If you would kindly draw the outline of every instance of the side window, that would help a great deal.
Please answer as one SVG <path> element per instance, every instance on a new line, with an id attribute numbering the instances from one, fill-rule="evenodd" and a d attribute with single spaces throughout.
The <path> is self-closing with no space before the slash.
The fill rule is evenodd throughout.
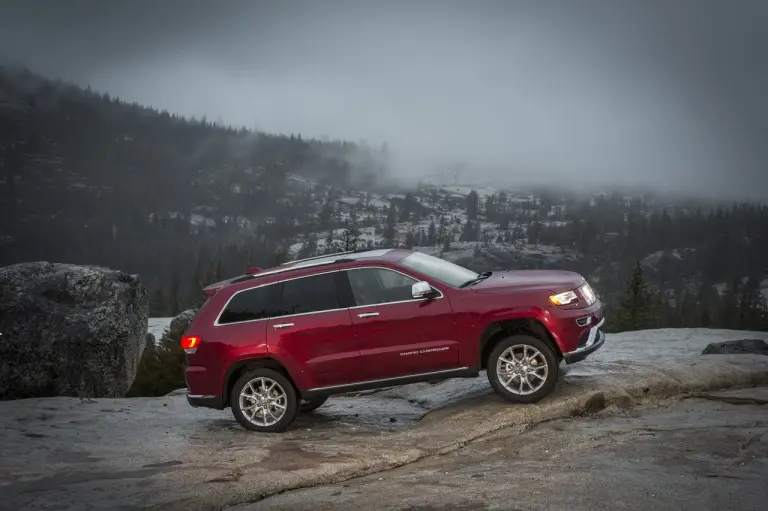
<path id="1" fill-rule="evenodd" d="M 278 315 L 279 284 L 265 286 L 246 290 L 236 293 L 226 306 L 218 321 L 219 324 L 227 324 L 262 319 L 266 319 Z"/>
<path id="2" fill-rule="evenodd" d="M 340 307 L 335 278 L 335 273 L 329 273 L 284 281 L 280 309 L 282 315 L 288 315 L 337 309 Z"/>
<path id="3" fill-rule="evenodd" d="M 371 305 L 402 301 L 412 300 L 411 287 L 417 280 L 391 270 L 380 268 L 361 268 L 347 271 L 349 282 L 357 305 Z"/>

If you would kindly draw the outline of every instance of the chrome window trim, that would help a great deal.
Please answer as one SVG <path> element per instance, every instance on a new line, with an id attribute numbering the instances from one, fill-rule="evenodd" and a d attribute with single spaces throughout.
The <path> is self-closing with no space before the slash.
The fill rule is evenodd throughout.
<path id="1" fill-rule="evenodd" d="M 262 318 L 221 324 L 219 320 L 229 304 L 238 294 L 256 289 L 273 285 L 277 285 L 294 280 L 335 273 L 343 270 L 341 269 L 334 269 L 334 270 L 289 278 L 270 283 L 266 283 L 246 288 L 233 293 L 221 309 L 214 323 L 215 327 L 257 322 L 262 321 L 267 321 L 273 319 L 323 313 L 345 310 L 348 308 L 339 308 L 295 314 L 276 316 L 268 318 Z"/>
<path id="2" fill-rule="evenodd" d="M 382 303 L 383 304 L 360 305 L 317 311 L 285 315 L 226 323 L 220 323 L 219 320 L 229 304 L 238 294 L 267 286 L 276 285 L 295 280 L 339 272 L 371 268 L 388 270 L 396 272 L 414 280 L 419 281 L 419 279 L 400 270 L 384 266 L 362 266 L 351 268 L 339 268 L 334 270 L 288 278 L 274 282 L 266 283 L 246 288 L 233 293 L 221 309 L 214 322 L 213 327 L 220 327 L 265 321 L 281 318 L 294 317 L 356 309 L 368 307 L 385 306 L 397 304 L 417 302 L 427 300 L 438 300 L 444 298 L 444 294 L 442 290 L 430 284 L 435 289 L 440 293 L 440 296 L 435 298 L 423 298 Z"/>
<path id="3" fill-rule="evenodd" d="M 350 310 L 369 307 L 386 306 L 390 305 L 415 302 L 429 300 L 438 300 L 444 298 L 444 294 L 442 290 L 434 286 L 430 283 L 431 287 L 439 292 L 441 296 L 434 298 L 414 298 L 410 300 L 401 300 L 392 302 L 388 302 L 376 304 L 360 305 L 349 307 Z M 366 266 L 364 267 L 348 268 L 342 271 L 350 271 L 368 269 L 381 269 L 393 271 L 416 281 L 417 282 L 421 281 L 420 279 L 394 268 L 382 266 Z"/>

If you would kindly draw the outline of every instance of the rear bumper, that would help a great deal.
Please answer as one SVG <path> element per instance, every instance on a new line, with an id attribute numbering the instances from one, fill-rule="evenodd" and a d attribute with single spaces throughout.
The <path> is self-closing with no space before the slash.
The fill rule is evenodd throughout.
<path id="1" fill-rule="evenodd" d="M 196 408 L 199 407 L 210 408 L 220 410 L 224 409 L 224 400 L 221 396 L 192 395 L 187 394 L 187 400 L 190 405 Z"/>
<path id="2" fill-rule="evenodd" d="M 585 342 L 579 346 L 576 350 L 562 354 L 566 364 L 571 364 L 582 361 L 588 357 L 591 354 L 601 348 L 605 341 L 605 333 L 601 330 L 605 322 L 605 318 L 603 318 L 594 326 L 588 330 Z"/>

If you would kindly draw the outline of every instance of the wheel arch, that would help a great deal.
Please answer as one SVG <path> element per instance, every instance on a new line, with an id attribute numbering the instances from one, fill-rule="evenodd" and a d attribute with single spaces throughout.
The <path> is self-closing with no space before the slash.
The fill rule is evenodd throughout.
<path id="1" fill-rule="evenodd" d="M 500 340 L 510 335 L 530 335 L 539 339 L 547 343 L 552 348 L 558 363 L 562 360 L 563 355 L 556 341 L 544 324 L 536 319 L 528 317 L 529 318 L 521 318 L 497 321 L 486 326 L 483 330 L 480 341 L 478 355 L 478 369 L 485 369 L 487 359 L 495 344 Z"/>
<path id="2" fill-rule="evenodd" d="M 227 370 L 224 383 L 224 407 L 231 405 L 230 400 L 230 396 L 235 383 L 242 374 L 251 369 L 261 367 L 272 369 L 277 371 L 284 375 L 293 386 L 296 392 L 297 396 L 300 396 L 300 392 L 295 382 L 286 368 L 281 362 L 276 359 L 269 357 L 255 357 L 238 361 L 232 364 Z"/>

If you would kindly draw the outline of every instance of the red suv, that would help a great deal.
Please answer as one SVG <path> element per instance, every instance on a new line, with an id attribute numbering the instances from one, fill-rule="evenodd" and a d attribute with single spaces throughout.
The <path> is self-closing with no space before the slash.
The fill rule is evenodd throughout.
<path id="1" fill-rule="evenodd" d="M 478 273 L 424 253 L 398 249 L 379 249 L 340 253 L 296 261 L 265 270 L 260 270 L 204 288 L 209 297 L 183 336 L 182 345 L 187 355 L 186 378 L 190 405 L 222 409 L 230 405 L 237 421 L 249 430 L 271 432 L 286 430 L 299 411 L 311 411 L 322 405 L 330 395 L 452 377 L 476 377 L 483 368 L 494 390 L 509 401 L 532 404 L 550 394 L 557 380 L 559 362 L 579 362 L 603 345 L 603 305 L 581 275 L 565 271 L 526 270 Z"/>

